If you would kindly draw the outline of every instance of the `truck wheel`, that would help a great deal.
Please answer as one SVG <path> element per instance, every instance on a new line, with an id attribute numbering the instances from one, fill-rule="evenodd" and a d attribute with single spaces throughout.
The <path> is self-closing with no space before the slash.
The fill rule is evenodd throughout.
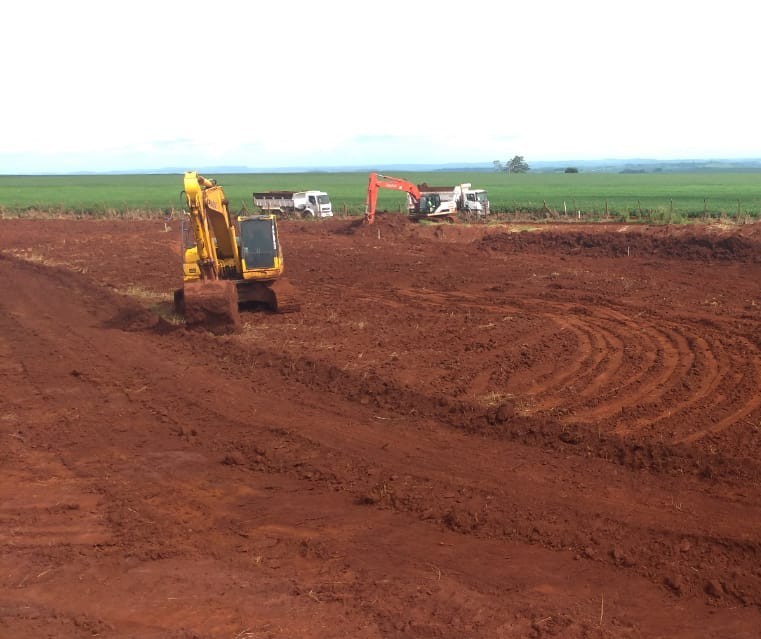
<path id="1" fill-rule="evenodd" d="M 312 218 L 314 217 L 314 213 L 313 211 L 309 209 L 305 209 L 302 214 L 303 219 L 304 218 Z"/>

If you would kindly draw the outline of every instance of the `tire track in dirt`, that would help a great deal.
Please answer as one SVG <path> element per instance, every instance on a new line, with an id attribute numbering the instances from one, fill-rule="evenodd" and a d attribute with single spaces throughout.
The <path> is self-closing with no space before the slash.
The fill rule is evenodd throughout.
<path id="1" fill-rule="evenodd" d="M 742 357 L 733 357 L 721 382 L 711 389 L 711 419 L 714 423 L 701 430 L 682 436 L 678 441 L 686 443 L 692 443 L 708 435 L 714 435 L 745 421 L 761 407 L 761 367 L 758 363 L 760 351 L 754 343 L 744 338 L 738 337 L 733 340 L 741 345 Z M 748 366 L 747 361 L 753 361 L 753 366 Z M 746 357 L 755 354 L 752 360 Z M 717 396 L 723 401 L 716 402 Z M 718 389 L 726 389 L 722 393 Z"/>
<path id="2" fill-rule="evenodd" d="M 629 322 L 611 321 L 604 315 L 595 317 L 596 325 L 610 337 L 610 342 L 617 338 L 621 357 L 615 360 L 622 363 L 624 350 L 642 348 L 636 355 L 644 364 L 632 376 L 618 368 L 608 370 L 591 385 L 583 387 L 579 393 L 579 398 L 593 400 L 573 406 L 573 421 L 594 423 L 621 413 L 624 408 L 659 403 L 663 394 L 668 392 L 671 383 L 689 366 L 690 352 L 680 348 L 681 344 L 668 331 L 633 324 Z M 616 392 L 608 395 L 604 389 L 615 383 Z M 632 342 L 632 334 L 638 334 L 639 340 Z"/>
<path id="3" fill-rule="evenodd" d="M 686 397 L 675 400 L 666 412 L 656 416 L 642 417 L 636 417 L 627 425 L 622 425 L 620 433 L 631 433 L 646 428 L 658 431 L 660 423 L 678 419 L 686 422 L 695 404 L 705 404 L 708 398 L 712 398 L 716 388 L 726 372 L 728 366 L 724 363 L 720 366 L 707 341 L 694 335 L 689 334 L 684 337 L 690 346 L 691 356 L 690 366 L 676 382 L 677 387 L 681 381 L 682 387 L 688 390 Z M 726 354 L 720 353 L 719 359 L 727 361 Z M 669 428 L 666 422 L 664 429 Z M 668 388 L 664 394 L 670 393 Z M 697 378 L 697 384 L 693 378 Z"/>
<path id="4" fill-rule="evenodd" d="M 565 353 L 551 352 L 539 360 L 557 364 L 547 371 L 542 363 L 526 367 L 524 378 L 530 380 L 529 385 L 510 388 L 511 395 L 528 397 L 529 414 L 551 411 L 558 412 L 566 423 L 602 423 L 615 417 L 615 432 L 624 435 L 661 424 L 664 430 L 673 431 L 672 441 L 693 442 L 708 433 L 717 433 L 751 414 L 761 406 L 761 382 L 757 363 L 735 380 L 733 376 L 748 368 L 749 362 L 758 362 L 759 350 L 753 343 L 738 337 L 742 347 L 733 351 L 727 348 L 722 337 L 707 337 L 704 327 L 658 319 L 656 324 L 649 318 L 631 319 L 629 314 L 607 307 L 586 306 L 581 317 L 573 311 L 580 310 L 577 305 L 541 303 L 523 299 L 524 308 L 534 308 L 544 332 L 534 332 L 525 344 L 537 344 L 564 330 L 570 330 L 576 338 L 577 352 L 564 360 Z M 715 419 L 716 412 L 721 414 L 717 424 L 690 434 L 674 428 L 676 422 L 693 424 Z M 493 314 L 516 309 L 508 303 L 496 307 L 480 303 L 478 307 Z M 727 386 L 734 388 L 731 394 L 716 394 L 718 389 Z M 406 291 L 410 306 L 417 306 L 414 293 Z M 453 295 L 461 307 L 466 303 L 463 295 Z M 427 293 L 423 298 L 429 302 L 433 296 Z M 735 406 L 729 397 L 741 403 Z M 699 412 L 690 409 L 699 404 Z"/>
<path id="5" fill-rule="evenodd" d="M 727 348 L 720 338 L 707 340 L 685 325 L 664 325 L 649 332 L 658 340 L 656 360 L 664 359 L 664 368 L 657 376 L 647 375 L 639 388 L 632 384 L 625 386 L 622 399 L 603 400 L 601 407 L 581 412 L 580 418 L 592 421 L 617 416 L 617 433 L 626 434 L 645 428 L 652 431 L 671 432 L 673 441 L 694 441 L 700 437 L 700 431 L 694 435 L 684 434 L 683 425 L 697 426 L 715 420 L 715 414 L 730 414 L 709 430 L 714 432 L 732 425 L 759 407 L 758 395 L 761 385 L 758 380 L 757 349 L 748 344 L 738 357 L 735 349 Z M 735 391 L 729 397 L 719 389 L 731 386 Z M 626 415 L 619 415 L 621 411 L 639 413 L 633 420 Z M 750 363 L 750 372 L 743 372 L 741 379 L 736 379 L 737 371 L 747 370 Z M 679 424 L 682 429 L 676 429 L 674 424 Z"/>
<path id="6" fill-rule="evenodd" d="M 579 327 L 577 322 L 570 318 L 566 318 L 559 316 L 545 316 L 543 323 L 550 322 L 560 327 L 559 331 L 568 331 L 574 335 L 577 346 L 576 351 L 571 353 L 564 361 L 551 356 L 546 359 L 549 372 L 537 371 L 532 368 L 529 378 L 532 382 L 527 388 L 515 387 L 515 395 L 527 395 L 533 398 L 545 395 L 553 389 L 566 389 L 572 381 L 578 379 L 581 370 L 594 368 L 602 361 L 604 354 L 595 350 L 596 335 L 592 332 Z M 538 410 L 546 410 L 555 406 L 555 402 L 551 400 L 540 401 L 537 406 L 535 398 L 532 403 L 532 408 Z"/>
<path id="7" fill-rule="evenodd" d="M 758 348 L 747 340 L 733 353 L 720 338 L 705 333 L 704 327 L 641 316 L 633 320 L 629 314 L 613 308 L 552 303 L 522 299 L 522 307 L 532 309 L 540 320 L 515 337 L 525 350 L 545 343 L 563 331 L 571 331 L 577 345 L 575 352 L 551 350 L 522 368 L 521 377 L 527 384 L 516 383 L 507 388 L 511 396 L 523 398 L 527 414 L 553 413 L 561 415 L 563 422 L 571 424 L 600 424 L 623 436 L 644 430 L 672 432 L 672 441 L 694 442 L 706 434 L 719 432 L 751 414 L 761 406 L 761 387 L 757 363 L 738 380 L 732 378 L 736 371 L 743 371 L 760 356 Z M 471 303 L 467 296 L 424 293 L 419 296 L 412 290 L 402 293 L 408 306 L 419 309 L 427 306 L 469 308 Z M 508 303 L 495 305 L 479 303 L 473 304 L 491 316 L 514 312 L 517 307 Z M 726 386 L 734 387 L 734 404 L 719 389 Z M 700 422 L 715 421 L 717 412 L 722 415 L 716 425 L 700 429 Z M 695 434 L 683 433 L 686 424 L 699 428 Z M 382 307 L 385 298 L 375 296 L 373 303 Z"/>

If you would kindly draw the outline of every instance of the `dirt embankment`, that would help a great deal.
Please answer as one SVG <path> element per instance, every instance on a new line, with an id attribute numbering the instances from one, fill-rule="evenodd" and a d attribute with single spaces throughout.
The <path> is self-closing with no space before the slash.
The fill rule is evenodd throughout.
<path id="1" fill-rule="evenodd" d="M 528 252 L 537 253 L 549 252 L 571 255 L 581 255 L 599 257 L 655 257 L 681 260 L 761 262 L 761 239 L 737 234 L 709 234 L 698 232 L 659 234 L 646 231 L 623 231 L 588 233 L 568 231 L 564 232 L 511 232 L 495 233 L 484 238 L 480 245 L 491 250 L 515 254 Z"/>

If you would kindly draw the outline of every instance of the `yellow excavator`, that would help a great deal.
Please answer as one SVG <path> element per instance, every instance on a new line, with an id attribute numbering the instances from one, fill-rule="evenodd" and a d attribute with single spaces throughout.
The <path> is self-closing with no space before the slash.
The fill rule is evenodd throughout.
<path id="1" fill-rule="evenodd" d="M 272 215 L 231 216 L 224 190 L 212 179 L 208 179 L 195 172 L 185 172 L 184 177 L 184 194 L 189 214 L 183 225 L 183 288 L 175 291 L 174 300 L 177 311 L 184 315 L 188 326 L 203 326 L 215 333 L 233 332 L 240 327 L 239 304 L 262 303 L 271 310 L 281 313 L 300 310 L 292 286 L 282 277 L 284 266 L 282 249 L 278 237 L 276 216 Z"/>

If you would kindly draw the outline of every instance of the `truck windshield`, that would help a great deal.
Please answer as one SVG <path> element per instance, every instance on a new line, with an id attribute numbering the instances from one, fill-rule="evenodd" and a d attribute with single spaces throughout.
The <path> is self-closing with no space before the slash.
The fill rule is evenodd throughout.
<path id="1" fill-rule="evenodd" d="M 277 251 L 277 239 L 274 220 L 267 218 L 260 219 L 253 218 L 240 221 L 240 238 L 242 257 L 248 268 L 273 268 Z"/>
<path id="2" fill-rule="evenodd" d="M 318 200 L 320 204 L 330 204 L 330 200 L 328 195 L 318 195 Z"/>
<path id="3" fill-rule="evenodd" d="M 488 201 L 488 194 L 486 191 L 482 191 L 477 193 L 477 198 L 479 202 L 484 202 Z"/>

